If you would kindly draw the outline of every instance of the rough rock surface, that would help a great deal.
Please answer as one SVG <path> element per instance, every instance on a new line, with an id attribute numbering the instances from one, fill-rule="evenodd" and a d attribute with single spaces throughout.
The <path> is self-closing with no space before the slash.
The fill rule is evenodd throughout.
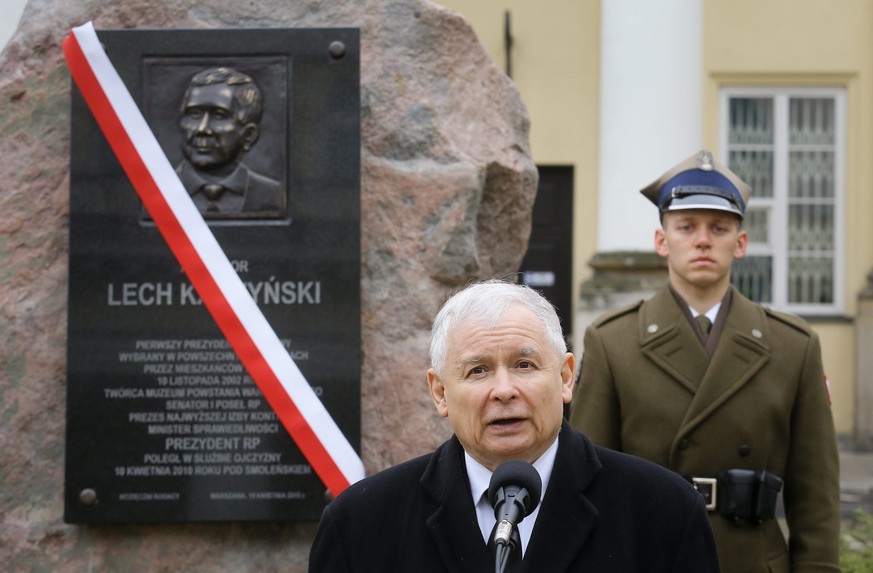
<path id="1" fill-rule="evenodd" d="M 526 249 L 537 176 L 528 148 L 527 113 L 512 83 L 492 64 L 463 17 L 425 0 L 257 0 L 30 0 L 17 32 L 0 57 L 0 262 L 0 569 L 7 571 L 304 571 L 315 523 L 72 526 L 62 522 L 69 177 L 69 76 L 59 45 L 70 29 L 91 19 L 98 29 L 123 28 L 360 27 L 362 47 L 362 307 L 363 311 L 362 450 L 368 474 L 429 450 L 450 434 L 446 422 L 437 416 L 426 391 L 427 344 L 431 318 L 448 293 L 470 280 L 515 272 Z"/>

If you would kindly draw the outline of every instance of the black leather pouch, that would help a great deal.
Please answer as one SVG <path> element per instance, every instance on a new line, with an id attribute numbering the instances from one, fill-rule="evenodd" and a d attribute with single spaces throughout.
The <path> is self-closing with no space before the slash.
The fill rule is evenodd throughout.
<path id="1" fill-rule="evenodd" d="M 765 471 L 756 472 L 756 477 L 758 484 L 756 498 L 756 505 L 753 511 L 753 518 L 762 521 L 774 517 L 778 495 L 782 487 L 782 480 L 778 477 Z"/>
<path id="2" fill-rule="evenodd" d="M 767 519 L 774 517 L 778 494 L 782 486 L 782 481 L 778 476 L 762 471 L 735 468 L 723 470 L 718 474 L 718 511 L 727 518 L 737 522 L 758 523 Z"/>

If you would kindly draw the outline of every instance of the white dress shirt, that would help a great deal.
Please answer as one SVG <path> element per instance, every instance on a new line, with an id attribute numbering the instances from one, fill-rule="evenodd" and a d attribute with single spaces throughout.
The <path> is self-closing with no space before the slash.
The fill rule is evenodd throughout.
<path id="1" fill-rule="evenodd" d="M 467 473 L 471 488 L 472 500 L 476 510 L 479 525 L 483 539 L 487 545 L 496 521 L 494 510 L 489 501 L 487 494 L 490 483 L 492 472 L 472 458 L 469 454 L 465 451 L 465 461 Z M 558 442 L 556 438 L 549 448 L 532 464 L 539 474 L 542 481 L 542 488 L 539 502 L 541 502 L 545 495 L 556 457 Z M 533 512 L 522 520 L 518 527 L 521 543 L 522 555 L 524 555 L 536 521 L 541 504 L 539 503 Z"/>
<path id="2" fill-rule="evenodd" d="M 722 302 L 719 302 L 705 313 L 705 316 L 709 319 L 712 324 L 714 324 L 720 308 Z M 693 308 L 689 307 L 692 317 L 695 318 L 701 314 L 694 310 Z"/>

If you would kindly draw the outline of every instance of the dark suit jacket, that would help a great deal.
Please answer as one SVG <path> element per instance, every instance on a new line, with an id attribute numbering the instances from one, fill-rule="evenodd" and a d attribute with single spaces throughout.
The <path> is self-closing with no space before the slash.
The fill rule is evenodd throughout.
<path id="1" fill-rule="evenodd" d="M 198 189 L 207 182 L 187 161 L 183 161 L 176 166 L 176 171 L 198 208 L 206 217 L 215 218 L 234 216 L 242 212 L 269 215 L 281 211 L 285 204 L 283 187 L 280 182 L 251 170 L 245 163 L 240 163 L 234 172 L 219 183 L 228 188 L 216 203 L 219 210 L 214 212 L 208 211 L 209 200 Z"/>
<path id="2" fill-rule="evenodd" d="M 726 467 L 766 470 L 784 479 L 783 500 L 791 541 L 787 544 L 777 520 L 770 519 L 759 526 L 738 526 L 717 512 L 710 515 L 724 573 L 805 572 L 837 572 L 840 524 L 838 453 L 818 337 L 802 319 L 762 307 L 733 290 L 714 353 L 709 357 L 672 293 L 666 286 L 649 300 L 603 315 L 587 328 L 584 341 L 584 362 L 570 421 L 596 444 L 648 459 L 682 474 L 710 478 Z"/>
<path id="3" fill-rule="evenodd" d="M 540 573 L 573 571 L 630 573 L 685 572 L 704 573 L 718 570 L 714 543 L 701 496 L 682 478 L 650 462 L 595 446 L 565 423 L 561 431 L 554 469 L 523 562 L 523 570 Z M 494 567 L 478 526 L 465 469 L 462 447 L 455 436 L 432 453 L 380 472 L 351 486 L 325 509 L 310 554 L 310 572 L 490 572 Z"/>

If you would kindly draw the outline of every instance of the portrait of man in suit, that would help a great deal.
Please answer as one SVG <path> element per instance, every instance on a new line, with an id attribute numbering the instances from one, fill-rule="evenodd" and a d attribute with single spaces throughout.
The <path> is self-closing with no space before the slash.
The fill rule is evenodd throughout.
<path id="1" fill-rule="evenodd" d="M 181 104 L 179 125 L 184 159 L 175 166 L 180 179 L 204 217 L 213 219 L 247 217 L 276 217 L 283 213 L 286 202 L 284 184 L 265 174 L 256 172 L 245 163 L 244 159 L 258 141 L 263 105 L 262 92 L 252 77 L 231 67 L 222 66 L 203 69 L 191 78 Z"/>
<path id="2" fill-rule="evenodd" d="M 702 496 L 682 477 L 651 462 L 596 446 L 563 419 L 563 406 L 571 401 L 574 383 L 574 355 L 568 352 L 556 310 L 541 294 L 526 286 L 498 280 L 472 284 L 450 297 L 434 319 L 430 345 L 431 367 L 426 373 L 427 390 L 438 415 L 447 419 L 454 435 L 430 453 L 375 474 L 350 486 L 325 508 L 310 551 L 310 572 L 490 572 L 508 562 L 504 571 L 556 572 L 579 571 L 701 573 L 718 571 L 716 551 Z M 536 503 L 512 530 L 518 535 L 507 560 L 497 556 L 502 526 L 492 505 L 491 481 L 508 463 L 531 465 L 542 486 Z"/>

